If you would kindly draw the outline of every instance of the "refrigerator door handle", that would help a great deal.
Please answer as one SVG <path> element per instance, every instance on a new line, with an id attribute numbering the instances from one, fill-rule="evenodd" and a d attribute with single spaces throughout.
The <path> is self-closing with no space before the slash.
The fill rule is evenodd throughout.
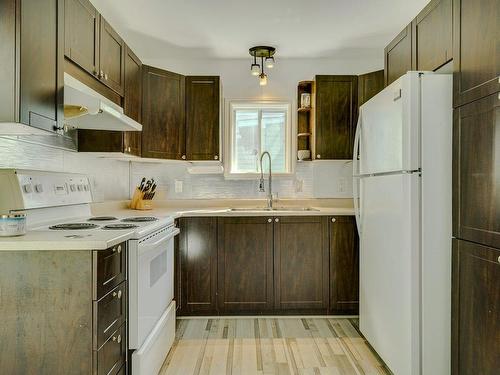
<path id="1" fill-rule="evenodd" d="M 355 216 L 356 223 L 358 231 L 358 234 L 361 234 L 360 199 L 360 187 L 361 179 L 358 177 L 359 173 L 359 155 L 360 137 L 362 122 L 362 114 L 360 109 L 355 135 L 354 143 L 353 156 L 353 197 Z"/>

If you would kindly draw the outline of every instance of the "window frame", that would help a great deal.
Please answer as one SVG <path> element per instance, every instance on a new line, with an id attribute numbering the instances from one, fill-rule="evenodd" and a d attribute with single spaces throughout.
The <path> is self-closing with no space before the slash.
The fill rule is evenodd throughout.
<path id="1" fill-rule="evenodd" d="M 232 170 L 233 152 L 234 146 L 233 142 L 235 122 L 235 111 L 238 109 L 259 109 L 259 124 L 261 124 L 261 114 L 262 109 L 267 108 L 281 110 L 285 110 L 286 115 L 285 126 L 285 164 L 287 171 L 278 173 L 273 172 L 273 177 L 283 177 L 293 175 L 295 166 L 294 149 L 295 145 L 293 141 L 293 118 L 292 105 L 291 101 L 278 99 L 274 100 L 231 99 L 226 101 L 224 140 L 224 176 L 228 179 L 255 179 L 260 177 L 260 172 L 236 172 Z M 259 126 L 259 132 L 262 130 Z M 267 163 L 267 159 L 263 162 Z"/>

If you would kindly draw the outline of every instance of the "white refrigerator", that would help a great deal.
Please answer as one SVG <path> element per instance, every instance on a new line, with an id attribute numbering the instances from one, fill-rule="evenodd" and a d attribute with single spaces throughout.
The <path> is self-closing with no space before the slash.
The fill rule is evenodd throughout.
<path id="1" fill-rule="evenodd" d="M 360 330 L 395 375 L 450 375 L 451 228 L 452 164 L 452 76 L 427 72 L 409 72 L 361 106 L 355 139 L 353 167 L 356 220 L 360 237 L 360 306 L 359 310 Z"/>

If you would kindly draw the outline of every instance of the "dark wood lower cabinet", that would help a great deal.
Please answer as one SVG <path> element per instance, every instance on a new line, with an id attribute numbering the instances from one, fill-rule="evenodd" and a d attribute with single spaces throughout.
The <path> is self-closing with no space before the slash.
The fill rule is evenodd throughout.
<path id="1" fill-rule="evenodd" d="M 216 299 L 217 287 L 217 218 L 213 217 L 194 217 L 192 218 L 180 218 L 179 223 L 180 233 L 178 241 L 180 274 L 178 279 L 181 287 L 178 299 L 179 311 L 179 315 L 207 314 L 216 314 L 217 310 L 217 303 Z"/>
<path id="2" fill-rule="evenodd" d="M 220 313 L 266 313 L 273 310 L 273 220 L 269 217 L 225 217 L 218 219 L 218 308 Z"/>
<path id="3" fill-rule="evenodd" d="M 275 309 L 284 312 L 290 312 L 298 310 L 315 310 L 319 313 L 326 313 L 328 306 L 329 273 L 328 232 L 328 224 L 327 217 L 319 216 L 303 217 L 297 216 L 295 217 L 283 217 L 275 218 L 274 231 L 274 277 Z"/>
<path id="4" fill-rule="evenodd" d="M 358 314 L 359 304 L 359 241 L 355 219 L 353 216 L 338 216 L 330 218 L 330 305 L 330 313 L 335 314 Z"/>
<path id="5" fill-rule="evenodd" d="M 454 239 L 453 244 L 452 296 L 452 374 L 457 375 L 479 374 L 484 375 L 495 375 L 500 374 L 500 250 L 465 241 Z"/>

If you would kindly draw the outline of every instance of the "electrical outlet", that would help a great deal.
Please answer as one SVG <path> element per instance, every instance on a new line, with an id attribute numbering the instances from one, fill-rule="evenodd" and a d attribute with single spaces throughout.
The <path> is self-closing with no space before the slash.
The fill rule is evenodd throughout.
<path id="1" fill-rule="evenodd" d="M 181 180 L 175 180 L 175 192 L 178 193 L 182 193 L 183 191 L 183 181 Z"/>
<path id="2" fill-rule="evenodd" d="M 303 180 L 301 179 L 296 179 L 295 182 L 295 192 L 302 192 L 303 190 Z"/>
<path id="3" fill-rule="evenodd" d="M 337 189 L 339 193 L 345 192 L 346 186 L 346 182 L 347 182 L 345 177 L 340 177 L 338 181 Z"/>

